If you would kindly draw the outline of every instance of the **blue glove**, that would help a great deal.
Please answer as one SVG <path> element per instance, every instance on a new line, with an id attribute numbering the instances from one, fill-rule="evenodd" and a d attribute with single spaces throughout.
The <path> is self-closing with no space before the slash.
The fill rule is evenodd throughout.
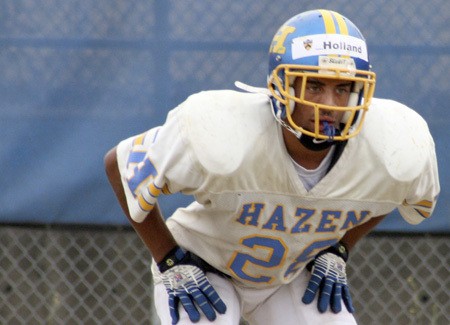
<path id="1" fill-rule="evenodd" d="M 192 322 L 198 322 L 201 316 L 197 308 L 199 307 L 208 320 L 212 321 L 216 319 L 216 314 L 214 309 L 221 314 L 226 313 L 226 306 L 208 280 L 202 267 L 199 262 L 200 258 L 189 252 L 186 252 L 179 247 L 177 247 L 169 253 L 158 266 L 161 273 L 162 280 L 165 286 L 169 296 L 169 307 L 173 325 L 179 321 L 179 313 L 178 309 L 180 301 Z"/>
<path id="2" fill-rule="evenodd" d="M 342 299 L 347 309 L 351 313 L 355 312 L 347 283 L 346 268 L 346 262 L 348 255 L 345 246 L 339 243 L 327 249 L 318 254 L 312 263 L 311 277 L 302 299 L 303 303 L 308 304 L 313 301 L 317 293 L 319 293 L 318 302 L 318 308 L 319 312 L 323 313 L 327 310 L 329 305 L 334 313 L 338 313 L 342 310 L 341 303 Z"/>

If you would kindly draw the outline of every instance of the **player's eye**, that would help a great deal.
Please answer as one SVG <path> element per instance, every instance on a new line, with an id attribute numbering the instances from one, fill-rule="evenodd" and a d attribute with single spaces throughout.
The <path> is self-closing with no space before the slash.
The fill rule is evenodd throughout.
<path id="1" fill-rule="evenodd" d="M 310 93 L 315 94 L 319 93 L 322 89 L 323 88 L 321 84 L 319 82 L 311 81 L 312 82 L 307 82 L 306 86 L 306 90 Z"/>
<path id="2" fill-rule="evenodd" d="M 336 93 L 340 95 L 344 95 L 350 93 L 351 89 L 351 84 L 347 84 L 345 85 L 340 85 L 336 87 Z"/>

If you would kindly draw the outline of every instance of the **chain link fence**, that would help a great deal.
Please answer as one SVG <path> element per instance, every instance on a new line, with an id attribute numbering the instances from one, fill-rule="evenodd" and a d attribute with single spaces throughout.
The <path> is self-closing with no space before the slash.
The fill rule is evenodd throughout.
<path id="1" fill-rule="evenodd" d="M 0 244 L 2 248 L 0 259 L 0 271 L 2 276 L 0 282 L 0 324 L 9 325 L 35 324 L 62 325 L 81 324 L 85 325 L 114 324 L 159 324 L 153 308 L 151 278 L 149 267 L 150 256 L 134 231 L 128 228 L 79 228 L 2 226 L 0 230 Z M 372 235 L 363 239 L 352 252 L 348 272 L 358 323 L 366 325 L 450 325 L 450 262 L 449 258 L 450 241 L 448 236 L 413 236 Z"/>

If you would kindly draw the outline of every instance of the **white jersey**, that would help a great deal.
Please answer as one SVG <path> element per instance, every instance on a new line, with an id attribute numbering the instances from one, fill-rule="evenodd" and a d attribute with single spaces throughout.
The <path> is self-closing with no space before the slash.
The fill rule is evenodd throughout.
<path id="1" fill-rule="evenodd" d="M 195 253 L 219 270 L 231 276 L 239 285 L 252 287 L 277 285 L 290 282 L 319 251 L 337 242 L 350 229 L 378 216 L 387 214 L 397 208 L 407 222 L 416 224 L 431 216 L 439 190 L 439 185 L 434 143 L 424 120 L 412 110 L 394 101 L 374 99 L 360 134 L 349 140 L 339 159 L 327 174 L 310 191 L 306 190 L 285 147 L 280 124 L 273 118 L 270 98 L 265 95 L 224 90 L 202 92 L 191 96 L 182 104 L 170 112 L 164 125 L 123 141 L 118 146 L 118 162 L 131 216 L 138 223 L 146 217 L 161 193 L 183 192 L 194 196 L 196 201 L 187 207 L 178 209 L 166 222 L 179 245 Z"/>

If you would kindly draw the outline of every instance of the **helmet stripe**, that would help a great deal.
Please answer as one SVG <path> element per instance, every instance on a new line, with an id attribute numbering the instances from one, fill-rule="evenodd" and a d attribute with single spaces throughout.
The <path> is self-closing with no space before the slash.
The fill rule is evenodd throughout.
<path id="1" fill-rule="evenodd" d="M 319 10 L 320 14 L 321 13 L 324 23 L 325 29 L 325 33 L 328 34 L 334 34 L 336 33 L 336 29 L 335 25 L 331 12 L 326 10 Z"/>
<path id="2" fill-rule="evenodd" d="M 339 28 L 339 33 L 343 35 L 348 35 L 349 33 L 347 25 L 345 20 L 342 15 L 339 14 L 335 12 L 332 12 L 333 15 L 335 20 L 336 20 Z"/>
<path id="3" fill-rule="evenodd" d="M 343 16 L 336 12 L 332 11 L 331 12 L 333 16 L 333 17 L 337 23 L 339 29 L 338 33 L 339 33 L 342 35 L 348 35 L 349 33 L 347 25 L 345 20 L 343 17 Z M 348 58 L 350 58 L 350 56 L 347 56 L 341 55 L 341 57 Z"/>
<path id="4" fill-rule="evenodd" d="M 333 11 L 323 10 L 319 10 L 322 16 L 324 23 L 325 29 L 325 33 L 328 34 L 334 34 L 338 33 L 344 35 L 349 35 L 349 32 L 347 24 L 343 16 Z"/>

